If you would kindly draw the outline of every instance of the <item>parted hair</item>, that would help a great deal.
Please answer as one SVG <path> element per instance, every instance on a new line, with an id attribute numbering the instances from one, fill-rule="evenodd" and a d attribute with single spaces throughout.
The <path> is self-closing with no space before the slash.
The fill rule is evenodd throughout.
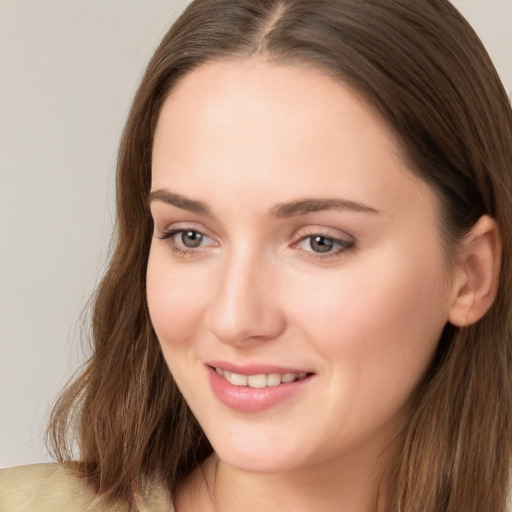
<path id="1" fill-rule="evenodd" d="M 91 318 L 91 357 L 60 396 L 54 408 L 48 432 L 49 447 L 60 461 L 73 461 L 77 472 L 92 484 L 102 499 L 122 499 L 137 511 L 137 490 L 147 482 L 158 482 L 174 494 L 180 482 L 213 451 L 176 386 L 164 360 L 148 314 L 145 286 L 146 267 L 153 227 L 146 200 L 150 191 L 152 142 L 162 103 L 179 80 L 202 64 L 216 60 L 237 60 L 255 56 L 277 63 L 313 66 L 357 90 L 384 118 L 396 136 L 408 167 L 432 187 L 440 202 L 440 231 L 448 256 L 481 215 L 489 214 L 497 221 L 503 242 L 502 266 L 498 296 L 488 313 L 471 327 L 446 326 L 426 376 L 415 391 L 411 415 L 399 435 L 398 455 L 389 471 L 386 512 L 504 512 L 508 487 L 512 451 L 512 258 L 512 111 L 505 91 L 482 43 L 460 13 L 446 0 L 196 0 L 191 2 L 163 39 L 149 63 L 133 102 L 119 146 L 117 177 L 117 214 L 113 252 L 106 272 L 94 296 Z"/>

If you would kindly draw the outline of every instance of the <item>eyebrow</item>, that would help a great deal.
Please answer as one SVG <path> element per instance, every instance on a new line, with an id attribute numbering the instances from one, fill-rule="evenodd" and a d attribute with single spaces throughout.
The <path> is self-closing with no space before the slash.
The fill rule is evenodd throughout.
<path id="1" fill-rule="evenodd" d="M 270 214 L 272 217 L 283 218 L 308 214 L 314 212 L 328 210 L 347 210 L 359 212 L 379 214 L 380 211 L 358 202 L 336 198 L 326 198 L 324 199 L 310 198 L 278 204 L 271 209 Z"/>
<path id="2" fill-rule="evenodd" d="M 155 201 L 160 201 L 197 214 L 199 215 L 213 218 L 211 211 L 205 203 L 187 198 L 179 194 L 174 193 L 161 189 L 151 191 L 148 197 L 148 204 Z"/>
<path id="3" fill-rule="evenodd" d="M 296 216 L 304 215 L 315 212 L 329 210 L 346 210 L 367 213 L 377 214 L 381 212 L 359 202 L 337 198 L 306 198 L 299 200 L 276 204 L 269 212 L 269 216 L 276 218 L 286 218 Z M 190 199 L 178 194 L 162 189 L 158 189 L 150 193 L 148 197 L 148 204 L 154 201 L 160 201 L 194 213 L 203 216 L 213 218 L 214 216 L 207 204 L 199 201 Z"/>

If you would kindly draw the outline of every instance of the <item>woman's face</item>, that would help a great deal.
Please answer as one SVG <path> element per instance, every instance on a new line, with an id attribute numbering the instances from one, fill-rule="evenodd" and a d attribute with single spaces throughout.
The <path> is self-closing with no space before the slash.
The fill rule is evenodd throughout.
<path id="1" fill-rule="evenodd" d="M 151 319 L 172 375 L 220 458 L 228 464 L 250 471 L 280 471 L 377 455 L 406 417 L 409 398 L 430 363 L 454 297 L 440 243 L 436 199 L 430 188 L 405 166 L 389 128 L 367 104 L 347 87 L 314 69 L 273 65 L 256 59 L 243 62 L 214 62 L 197 69 L 184 78 L 165 101 L 156 131 L 153 152 L 151 208 L 155 226 L 147 274 L 147 293 Z"/>

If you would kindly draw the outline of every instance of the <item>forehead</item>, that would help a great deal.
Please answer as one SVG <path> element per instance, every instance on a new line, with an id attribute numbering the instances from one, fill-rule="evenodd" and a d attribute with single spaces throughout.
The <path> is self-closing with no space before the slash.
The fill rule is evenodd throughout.
<path id="1" fill-rule="evenodd" d="M 288 65 L 266 61 L 261 56 L 240 60 L 223 60 L 210 62 L 185 75 L 174 87 L 164 103 L 158 125 L 162 124 L 162 119 L 170 109 L 174 115 L 181 115 L 181 123 L 188 117 L 192 125 L 199 115 L 203 122 L 213 121 L 219 126 L 220 120 L 225 126 L 228 122 L 244 124 L 251 121 L 256 128 L 256 122 L 268 122 L 267 130 L 281 128 L 293 137 L 304 122 L 322 120 L 324 125 L 333 118 L 366 125 L 368 131 L 375 127 L 385 136 L 386 142 L 398 149 L 393 131 L 382 117 L 363 99 L 362 95 L 347 84 L 320 69 L 306 65 Z M 269 122 L 279 120 L 279 125 L 272 126 Z M 325 136 L 328 125 L 321 135 Z M 309 132 L 311 138 L 316 134 Z M 372 123 L 366 123 L 371 118 Z"/>
<path id="2" fill-rule="evenodd" d="M 381 200 L 390 195 L 398 202 L 404 197 L 404 186 L 421 187 L 426 185 L 410 171 L 402 160 L 395 135 L 386 123 L 362 97 L 343 83 L 314 68 L 280 65 L 255 59 L 240 61 L 222 61 L 209 63 L 186 75 L 170 93 L 163 106 L 156 130 L 153 151 L 153 188 L 183 188 L 178 193 L 194 190 L 197 194 L 215 196 L 221 183 L 236 195 L 258 190 L 266 191 L 265 199 L 278 201 L 289 200 L 312 193 L 318 196 L 329 196 L 335 191 L 362 201 L 370 199 L 377 202 L 371 206 L 382 210 Z"/>

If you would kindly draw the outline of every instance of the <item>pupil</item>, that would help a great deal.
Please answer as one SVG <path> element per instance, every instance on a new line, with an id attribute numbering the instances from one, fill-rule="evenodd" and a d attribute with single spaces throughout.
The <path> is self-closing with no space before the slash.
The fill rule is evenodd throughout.
<path id="1" fill-rule="evenodd" d="M 311 245 L 312 248 L 315 252 L 324 253 L 331 251 L 333 247 L 334 243 L 331 239 L 321 236 L 316 236 L 312 238 Z"/>
<path id="2" fill-rule="evenodd" d="M 198 247 L 201 243 L 203 237 L 204 236 L 199 233 L 194 231 L 188 231 L 183 233 L 181 237 L 182 239 L 183 244 L 187 247 Z"/>

